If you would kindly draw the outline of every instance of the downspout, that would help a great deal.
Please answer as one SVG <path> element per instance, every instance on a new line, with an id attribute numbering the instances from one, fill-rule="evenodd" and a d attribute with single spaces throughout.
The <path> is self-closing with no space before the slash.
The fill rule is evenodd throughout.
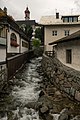
<path id="1" fill-rule="evenodd" d="M 7 76 L 6 80 L 7 78 L 7 84 L 8 82 L 8 53 L 7 55 L 8 51 L 8 48 L 7 50 L 8 46 L 8 34 L 10 25 L 8 24 L 7 28 L 6 29 L 6 76 L 7 74 L 6 78 Z"/>

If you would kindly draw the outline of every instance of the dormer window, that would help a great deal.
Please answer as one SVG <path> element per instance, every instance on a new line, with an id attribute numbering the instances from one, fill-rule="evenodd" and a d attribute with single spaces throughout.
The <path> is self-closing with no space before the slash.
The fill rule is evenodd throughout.
<path id="1" fill-rule="evenodd" d="M 64 22 L 78 22 L 78 17 L 80 16 L 62 16 L 63 23 Z"/>

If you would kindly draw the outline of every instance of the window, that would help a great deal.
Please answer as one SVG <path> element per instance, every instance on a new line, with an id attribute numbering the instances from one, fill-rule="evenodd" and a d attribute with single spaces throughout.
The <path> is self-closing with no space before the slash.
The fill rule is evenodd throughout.
<path id="1" fill-rule="evenodd" d="M 65 16 L 67 17 L 62 17 L 64 23 L 65 22 L 78 22 L 78 16 Z"/>
<path id="2" fill-rule="evenodd" d="M 13 33 L 11 33 L 10 39 L 17 42 L 17 38 L 15 34 Z"/>
<path id="3" fill-rule="evenodd" d="M 65 36 L 67 36 L 71 33 L 70 32 L 69 30 L 65 30 L 64 33 Z"/>
<path id="4" fill-rule="evenodd" d="M 0 37 L 1 37 L 5 38 L 6 36 L 6 28 L 5 30 L 4 26 L 0 26 Z"/>
<path id="5" fill-rule="evenodd" d="M 18 44 L 17 43 L 17 38 L 15 34 L 13 33 L 11 33 L 10 40 L 10 45 L 13 47 L 18 47 L 20 45 Z"/>
<path id="6" fill-rule="evenodd" d="M 73 17 L 69 17 L 69 22 L 73 22 Z"/>
<path id="7" fill-rule="evenodd" d="M 29 47 L 27 42 L 26 44 L 23 40 L 22 43 L 22 47 L 24 47 L 28 48 Z"/>
<path id="8" fill-rule="evenodd" d="M 71 64 L 72 62 L 72 51 L 73 50 L 70 49 L 66 50 L 66 63 L 67 63 Z"/>
<path id="9" fill-rule="evenodd" d="M 73 22 L 78 22 L 78 17 L 74 17 L 73 20 Z"/>
<path id="10" fill-rule="evenodd" d="M 52 35 L 55 36 L 57 36 L 57 31 L 55 30 L 56 31 L 52 31 Z"/>
<path id="11" fill-rule="evenodd" d="M 68 20 L 69 22 L 68 17 L 64 17 L 66 18 L 63 18 L 63 22 L 68 22 Z"/>

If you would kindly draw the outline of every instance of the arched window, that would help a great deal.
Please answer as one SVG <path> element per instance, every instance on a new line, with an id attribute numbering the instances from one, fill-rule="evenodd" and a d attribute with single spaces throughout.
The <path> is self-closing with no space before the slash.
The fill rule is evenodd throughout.
<path id="1" fill-rule="evenodd" d="M 17 38 L 15 34 L 13 33 L 11 33 L 10 39 L 12 42 L 12 40 L 17 42 Z"/>
<path id="2" fill-rule="evenodd" d="M 10 45 L 14 47 L 18 47 L 20 45 L 18 44 L 17 43 L 17 38 L 15 34 L 13 33 L 11 33 L 10 38 L 11 42 L 10 40 Z"/>

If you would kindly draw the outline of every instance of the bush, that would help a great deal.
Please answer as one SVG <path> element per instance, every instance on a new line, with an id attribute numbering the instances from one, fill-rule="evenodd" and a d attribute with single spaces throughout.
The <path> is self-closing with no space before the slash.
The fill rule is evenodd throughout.
<path id="1" fill-rule="evenodd" d="M 32 40 L 32 44 L 34 48 L 36 48 L 40 47 L 41 41 L 38 39 L 36 38 Z"/>

